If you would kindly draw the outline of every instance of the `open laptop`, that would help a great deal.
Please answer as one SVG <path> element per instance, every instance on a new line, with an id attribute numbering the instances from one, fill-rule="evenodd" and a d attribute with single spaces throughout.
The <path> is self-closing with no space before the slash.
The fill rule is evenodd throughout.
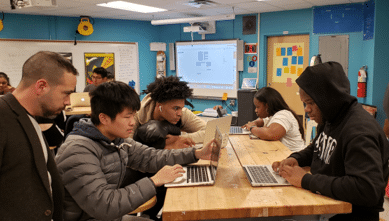
<path id="1" fill-rule="evenodd" d="M 243 165 L 243 168 L 248 178 L 248 179 L 252 186 L 284 186 L 291 185 L 288 181 L 279 175 L 272 169 L 271 165 Z"/>
<path id="2" fill-rule="evenodd" d="M 230 126 L 229 134 L 250 134 L 250 131 L 246 129 L 244 129 L 239 126 Z M 219 108 L 217 108 L 218 118 L 219 116 L 219 118 L 224 116 Z"/>
<path id="3" fill-rule="evenodd" d="M 210 185 L 214 185 L 217 173 L 217 169 L 220 157 L 220 153 L 222 141 L 222 133 L 217 126 L 214 135 L 215 142 L 213 146 L 211 158 L 208 165 L 189 165 L 183 167 L 185 171 L 182 177 L 178 177 L 172 182 L 164 185 L 167 187 L 189 186 Z"/>
<path id="4" fill-rule="evenodd" d="M 232 116 L 230 115 L 228 116 L 226 116 L 217 118 L 210 120 L 207 121 L 203 143 L 198 143 L 193 147 L 197 148 L 201 148 L 204 144 L 205 145 L 209 142 L 214 138 L 215 130 L 216 132 L 216 127 L 218 127 L 222 135 L 226 134 L 227 135 L 229 134 L 229 132 L 231 124 Z M 227 142 L 222 142 L 222 147 Z M 228 136 L 223 137 L 228 140 Z"/>
<path id="5" fill-rule="evenodd" d="M 229 133 L 230 135 L 233 134 L 231 135 L 236 134 L 250 134 L 250 131 L 246 129 L 242 128 L 239 126 L 231 126 L 230 128 L 230 132 Z"/>
<path id="6" fill-rule="evenodd" d="M 80 109 L 87 107 L 89 108 L 91 106 L 90 101 L 90 99 L 89 92 L 83 92 L 79 93 L 72 93 L 70 96 L 70 100 L 71 106 L 70 104 L 71 110 Z"/>

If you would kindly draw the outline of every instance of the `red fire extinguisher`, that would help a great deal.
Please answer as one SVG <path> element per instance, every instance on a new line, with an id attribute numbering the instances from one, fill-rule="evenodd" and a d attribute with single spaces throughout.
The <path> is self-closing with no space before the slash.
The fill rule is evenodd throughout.
<path id="1" fill-rule="evenodd" d="M 367 68 L 368 67 L 364 66 L 362 67 L 361 67 L 358 73 L 358 82 L 357 97 L 364 98 L 362 97 L 366 97 L 366 82 L 367 74 L 366 70 Z"/>

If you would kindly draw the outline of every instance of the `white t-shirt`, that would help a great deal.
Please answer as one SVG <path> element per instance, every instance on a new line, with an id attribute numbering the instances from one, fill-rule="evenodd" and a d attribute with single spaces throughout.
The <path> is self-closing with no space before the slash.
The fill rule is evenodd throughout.
<path id="1" fill-rule="evenodd" d="M 277 123 L 281 125 L 286 130 L 286 134 L 280 139 L 281 142 L 293 152 L 296 152 L 301 150 L 305 148 L 305 144 L 300 133 L 299 128 L 298 122 L 294 116 L 290 111 L 286 110 L 282 110 L 277 112 L 277 113 L 270 117 L 266 118 L 263 119 L 264 123 L 264 127 L 268 127 L 273 123 Z"/>
<path id="2" fill-rule="evenodd" d="M 38 123 L 33 117 L 28 114 L 29 117 L 36 131 L 40 141 L 42 148 L 42 149 L 44 156 L 46 165 L 47 165 L 48 157 L 48 153 L 46 143 L 45 143 L 41 129 Z M 47 171 L 49 183 L 50 189 L 52 193 L 51 183 L 52 184 L 51 176 L 49 172 L 50 171 Z"/>

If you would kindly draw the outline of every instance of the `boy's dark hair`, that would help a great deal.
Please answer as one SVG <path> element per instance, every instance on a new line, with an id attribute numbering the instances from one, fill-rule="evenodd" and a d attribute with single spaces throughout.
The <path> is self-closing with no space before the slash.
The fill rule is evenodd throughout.
<path id="1" fill-rule="evenodd" d="M 156 80 L 148 85 L 146 90 L 143 90 L 143 94 L 150 94 L 151 98 L 155 101 L 161 103 L 172 100 L 179 99 L 185 99 L 185 104 L 191 106 L 193 109 L 193 105 L 186 100 L 186 99 L 191 97 L 194 90 L 188 87 L 187 82 L 181 81 L 178 77 L 174 76 L 170 76 L 168 77 L 162 77 L 156 78 Z"/>
<path id="2" fill-rule="evenodd" d="M 301 120 L 297 115 L 288 105 L 285 101 L 282 96 L 278 91 L 273 88 L 269 87 L 264 87 L 260 89 L 255 93 L 254 98 L 263 103 L 268 104 L 267 113 L 270 116 L 272 116 L 279 111 L 283 110 L 287 110 L 291 112 L 293 114 L 297 121 L 299 125 L 299 130 L 303 139 L 304 139 L 304 130 L 303 125 Z"/>
<path id="3" fill-rule="evenodd" d="M 116 81 L 111 82 L 106 82 L 99 85 L 96 89 L 89 93 L 91 100 L 91 119 L 94 125 L 100 125 L 99 114 L 103 113 L 107 115 L 113 120 L 117 119 L 116 118 L 117 114 L 121 113 L 125 108 L 127 108 L 133 111 L 138 111 L 140 108 L 140 101 L 139 96 L 131 87 L 126 84 L 122 82 Z"/>
<path id="4" fill-rule="evenodd" d="M 108 80 L 111 79 L 113 80 L 114 78 L 114 74 L 110 72 L 107 73 L 107 78 Z"/>
<path id="5" fill-rule="evenodd" d="M 94 73 L 101 75 L 102 78 L 106 78 L 108 76 L 108 72 L 105 68 L 101 67 L 98 67 L 94 69 L 93 72 Z"/>

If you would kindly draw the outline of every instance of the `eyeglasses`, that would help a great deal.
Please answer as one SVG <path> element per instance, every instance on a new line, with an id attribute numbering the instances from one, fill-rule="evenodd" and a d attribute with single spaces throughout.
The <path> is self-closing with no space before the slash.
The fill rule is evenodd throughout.
<path id="1" fill-rule="evenodd" d="M 92 74 L 92 79 L 102 79 L 102 77 L 101 76 L 93 75 Z"/>

